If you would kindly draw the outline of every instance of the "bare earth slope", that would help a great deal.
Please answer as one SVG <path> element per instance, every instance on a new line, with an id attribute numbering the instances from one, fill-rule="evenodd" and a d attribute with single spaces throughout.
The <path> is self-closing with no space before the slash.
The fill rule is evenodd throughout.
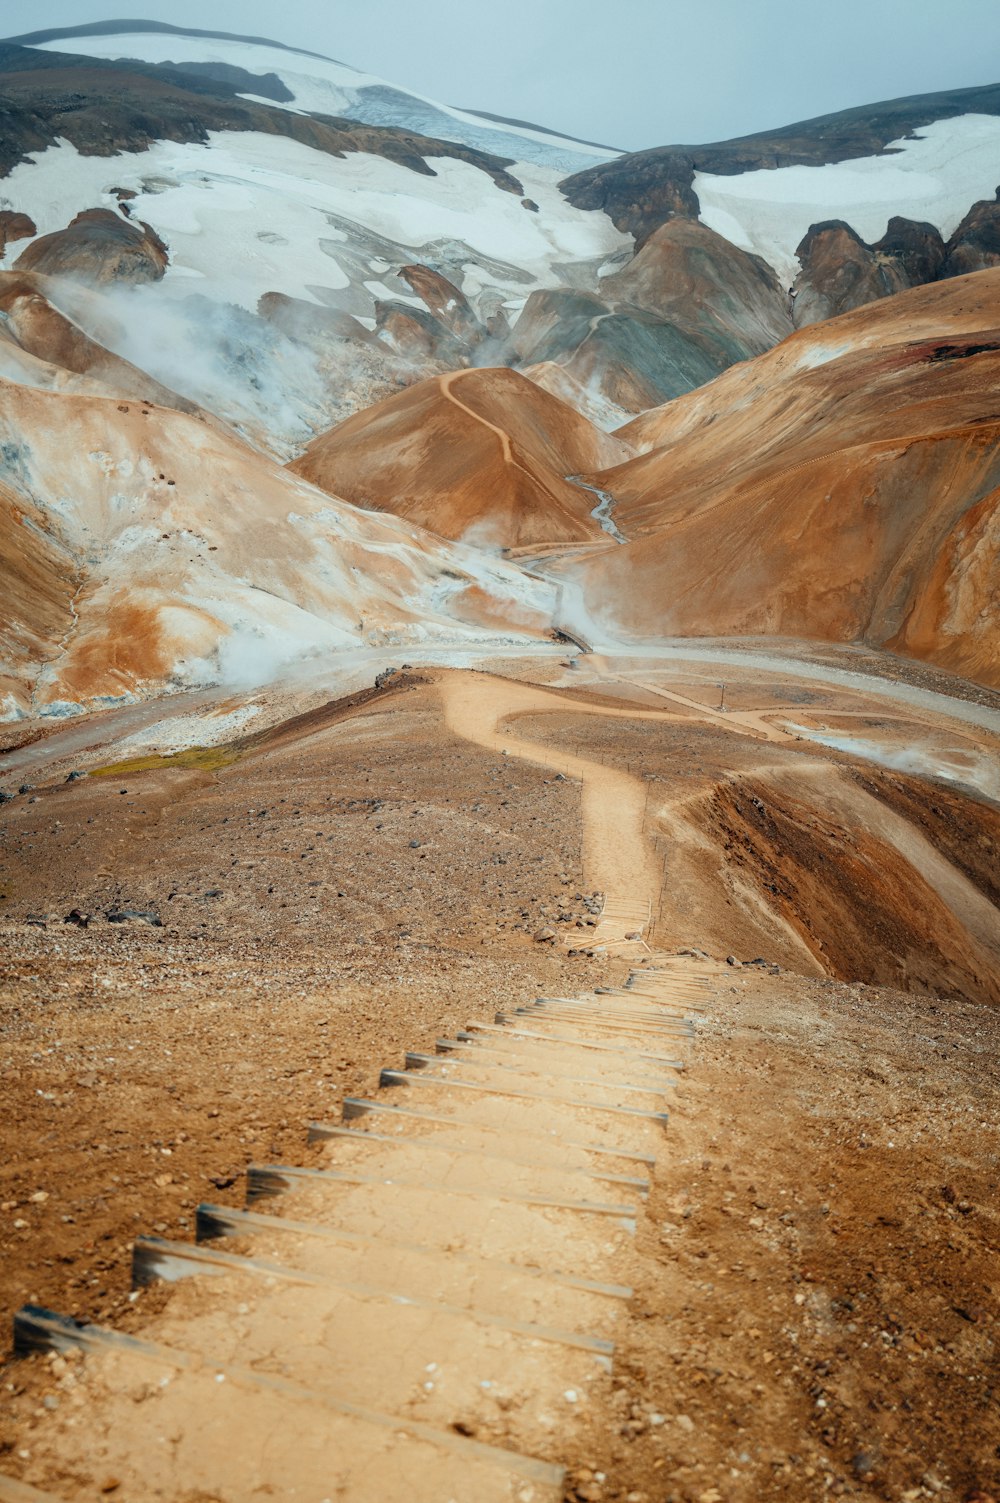
<path id="1" fill-rule="evenodd" d="M 771 268 L 698 221 L 674 220 L 656 230 L 629 263 L 601 279 L 596 293 L 573 286 L 530 293 L 506 347 L 510 358 L 531 367 L 554 363 L 588 392 L 626 412 L 639 412 L 707 382 L 735 362 L 763 352 L 793 330 L 786 298 Z"/>
<path id="2" fill-rule="evenodd" d="M 806 721 L 882 721 L 883 697 L 741 672 L 732 686 L 732 724 L 713 710 L 711 673 L 640 664 L 614 684 L 591 659 L 556 683 L 530 683 L 531 664 L 504 663 L 499 674 L 400 677 L 389 688 L 284 716 L 270 730 L 220 749 L 212 758 L 118 760 L 130 751 L 125 712 L 94 718 L 82 782 L 63 782 L 68 728 L 22 751 L 16 774 L 37 784 L 5 808 L 0 1033 L 12 1110 L 1 1121 L 0 1306 L 31 1301 L 208 1357 L 191 1376 L 40 1355 L 16 1364 L 1 1425 L 2 1470 L 61 1498 L 142 1490 L 152 1476 L 171 1497 L 205 1492 L 191 1486 L 191 1443 L 214 1496 L 238 1501 L 262 1431 L 299 1414 L 287 1479 L 311 1466 L 357 1466 L 357 1451 L 331 1443 L 332 1422 L 302 1424 L 302 1411 L 271 1395 L 265 1424 L 246 1425 L 246 1374 L 223 1372 L 237 1343 L 245 1366 L 341 1394 L 382 1359 L 378 1403 L 397 1417 L 384 1451 L 427 1417 L 444 1435 L 531 1446 L 567 1469 L 565 1499 L 818 1503 L 827 1497 L 960 1503 L 996 1496 L 995 1407 L 990 1381 L 996 1322 L 996 967 L 975 977 L 961 930 L 973 911 L 929 905 L 916 932 L 904 872 L 937 881 L 942 865 L 962 865 L 981 899 L 995 901 L 997 820 L 984 822 L 978 842 L 963 837 L 982 806 L 936 782 L 868 769 L 870 800 L 899 813 L 898 869 L 884 871 L 845 794 L 857 758 L 747 733 L 793 714 Z M 692 1038 L 640 1033 L 643 1048 L 682 1057 L 654 1164 L 627 1162 L 589 1193 L 620 1205 L 641 1174 L 651 1181 L 629 1236 L 589 1204 L 567 1254 L 593 1244 L 595 1219 L 635 1295 L 568 1329 L 612 1334 L 614 1373 L 583 1384 L 572 1351 L 551 1407 L 522 1400 L 552 1340 L 510 1352 L 508 1337 L 457 1349 L 450 1323 L 466 1283 L 472 1220 L 429 1224 L 427 1198 L 518 1193 L 505 1160 L 537 1123 L 539 1101 L 493 1099 L 518 1067 L 538 1092 L 556 1048 L 544 1030 L 580 1029 L 580 1015 L 554 1026 L 532 999 L 617 985 L 628 968 L 594 944 L 591 880 L 612 881 L 621 861 L 666 854 L 659 943 L 683 930 L 704 945 L 716 924 L 745 964 L 705 963 L 715 978 Z M 393 1133 L 392 1115 L 350 1120 L 351 1136 L 306 1144 L 308 1122 L 336 1122 L 345 1095 L 373 1098 L 381 1113 L 404 1104 L 502 1124 L 501 1143 L 462 1140 L 465 1172 L 441 1148 L 361 1136 L 367 1127 Z M 251 1252 L 286 1270 L 268 1285 L 258 1274 L 129 1289 L 129 1263 L 138 1233 L 178 1238 L 194 1258 Z M 272 1201 L 247 1242 L 192 1243 L 198 1201 L 211 1200 L 219 1228 L 238 1216 L 248 1159 L 345 1174 Z M 379 1341 L 367 1316 L 396 1241 L 449 1246 L 434 1298 L 447 1300 L 428 1331 L 408 1304 L 382 1302 Z M 785 921 L 807 841 L 844 852 L 823 919 L 836 942 L 803 966 Z M 495 1259 L 544 1269 L 565 1211 L 492 1205 L 481 1246 Z M 446 1092 L 442 1055 L 408 1087 L 379 1087 L 379 1072 L 465 1027 L 461 1067 L 492 1094 L 483 1107 Z M 598 1023 L 566 1071 L 597 1079 L 588 1098 L 618 1089 L 620 1051 L 637 1025 Z M 525 1498 L 517 1492 L 438 1486 L 418 1467 L 410 1488 L 353 1480 L 344 1497 Z M 297 1241 L 291 1217 L 371 1236 L 357 1261 Z M 265 1352 L 260 1313 L 283 1311 L 291 1271 L 304 1277 L 308 1320 L 275 1333 Z M 646 818 L 613 847 L 615 799 L 643 771 Z M 326 1279 L 361 1280 L 370 1292 L 332 1331 Z M 649 1009 L 648 972 L 631 992 L 590 994 L 588 1006 Z M 921 711 L 905 718 L 910 741 L 969 729 Z M 568 1307 L 565 1288 L 549 1289 L 530 1310 L 551 1327 Z M 531 1008 L 517 1045 L 494 1011 Z M 111 907 L 152 909 L 163 921 L 110 923 Z M 574 949 L 534 941 L 545 922 L 563 929 Z M 392 1272 L 412 1280 L 427 1260 L 413 1249 Z M 798 799 L 798 835 L 770 848 Z M 593 1121 L 603 1151 L 614 1150 L 619 1129 Z M 88 924 L 62 923 L 71 904 L 92 915 Z M 937 873 L 926 867 L 920 831 L 936 850 Z M 497 1266 L 475 1287 L 497 1295 Z"/>
<path id="3" fill-rule="evenodd" d="M 323 488 L 369 509 L 392 511 L 451 539 L 471 535 L 483 543 L 505 546 L 583 540 L 601 535 L 600 524 L 591 517 L 593 497 L 564 478 L 615 461 L 631 452 L 623 442 L 600 431 L 570 407 L 522 375 L 504 368 L 457 372 L 423 382 L 363 412 L 316 440 L 291 469 Z"/>
<path id="4" fill-rule="evenodd" d="M 376 640 L 411 640 L 443 635 L 457 642 L 492 631 L 537 632 L 546 625 L 551 588 L 507 566 L 442 541 L 402 520 L 369 516 L 319 490 L 205 420 L 148 404 L 1 384 L 0 435 L 13 494 L 25 503 L 19 523 L 13 510 L 7 568 L 20 578 L 41 567 L 58 575 L 52 591 L 29 591 L 25 607 L 16 591 L 0 600 L 0 626 L 10 643 L 20 685 L 6 711 L 72 708 L 100 697 L 155 693 L 186 683 L 266 680 L 299 655 Z M 76 588 L 72 626 L 54 654 L 37 645 L 51 636 L 49 594 L 64 595 L 71 576 Z"/>
<path id="5" fill-rule="evenodd" d="M 710 386 L 635 420 L 622 435 L 649 452 L 596 478 L 615 497 L 615 520 L 634 544 L 566 567 L 581 582 L 594 615 L 638 634 L 786 633 L 867 642 L 934 661 L 987 683 L 1000 682 L 996 602 L 1000 416 L 995 396 L 1000 370 L 1000 272 L 987 271 L 892 298 L 795 335 L 775 350 L 728 372 Z"/>

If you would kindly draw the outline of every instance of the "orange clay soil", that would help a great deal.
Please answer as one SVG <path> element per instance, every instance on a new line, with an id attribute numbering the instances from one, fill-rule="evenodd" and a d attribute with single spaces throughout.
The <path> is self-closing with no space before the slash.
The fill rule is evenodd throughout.
<path id="1" fill-rule="evenodd" d="M 599 522 L 590 516 L 595 500 L 590 493 L 568 483 L 565 477 L 619 462 L 631 452 L 628 446 L 595 427 L 575 410 L 521 374 L 508 369 L 476 369 L 429 379 L 360 413 L 314 441 L 291 468 L 324 489 L 366 508 L 395 512 L 443 536 L 501 546 L 582 540 L 602 536 Z"/>
<path id="2" fill-rule="evenodd" d="M 639 634 L 800 633 L 831 640 L 862 641 L 930 660 L 984 683 L 999 683 L 996 600 L 1000 430 L 994 396 L 1000 359 L 1000 271 L 989 271 L 900 295 L 799 332 L 771 351 L 626 426 L 620 434 L 644 453 L 590 478 L 614 497 L 613 519 L 633 544 L 565 565 L 598 619 Z"/>

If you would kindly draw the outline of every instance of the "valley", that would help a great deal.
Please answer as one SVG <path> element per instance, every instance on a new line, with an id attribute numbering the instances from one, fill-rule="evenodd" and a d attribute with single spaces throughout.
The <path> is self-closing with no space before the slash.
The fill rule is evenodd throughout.
<path id="1" fill-rule="evenodd" d="M 997 1503 L 1000 1476 L 996 1412 L 1000 994 L 1000 215 L 996 86 L 910 95 L 731 140 L 628 151 L 426 97 L 315 49 L 154 20 L 104 20 L 24 32 L 0 43 L 0 1351 L 0 1503 L 251 1503 L 763 1503 Z"/>

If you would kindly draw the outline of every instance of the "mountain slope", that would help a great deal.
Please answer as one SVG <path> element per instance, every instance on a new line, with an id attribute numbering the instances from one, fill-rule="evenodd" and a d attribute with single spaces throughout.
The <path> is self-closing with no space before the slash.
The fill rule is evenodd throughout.
<path id="1" fill-rule="evenodd" d="M 341 61 L 265 39 L 223 32 L 178 27 L 161 22 L 121 20 L 36 31 L 7 39 L 12 43 L 104 59 L 135 59 L 192 76 L 239 86 L 241 94 L 263 96 L 289 111 L 341 116 L 370 125 L 396 127 L 480 150 L 567 171 L 618 156 L 613 148 L 580 141 L 543 127 L 440 104 Z"/>
<path id="2" fill-rule="evenodd" d="M 592 515 L 594 496 L 564 479 L 629 454 L 628 446 L 592 426 L 585 418 L 522 375 L 507 369 L 466 370 L 426 381 L 363 412 L 314 442 L 291 468 L 319 486 L 367 508 L 394 512 L 446 537 L 463 538 L 494 547 L 601 538 L 601 525 Z"/>
<path id="3" fill-rule="evenodd" d="M 48 713 L 200 682 L 263 681 L 297 658 L 339 646 L 433 638 L 457 642 L 545 630 L 551 605 L 551 587 L 422 532 L 399 518 L 375 518 L 321 492 L 201 418 L 138 402 L 41 390 L 0 382 L 0 444 L 9 481 L 4 496 L 5 570 L 15 583 L 2 598 L 0 624 L 13 672 L 4 709 L 7 719 L 30 708 Z"/>
<path id="4" fill-rule="evenodd" d="M 567 567 L 598 619 L 643 635 L 776 633 L 863 641 L 929 659 L 984 682 L 1000 683 L 1000 575 L 997 562 L 1000 492 L 1000 270 L 919 289 L 799 333 L 768 354 L 726 373 L 714 383 L 628 425 L 621 435 L 648 452 L 593 479 L 615 497 L 614 516 L 632 544 Z"/>
<path id="5" fill-rule="evenodd" d="M 714 190 L 742 197 L 750 186 L 763 203 L 788 202 L 778 183 L 811 181 L 802 172 L 863 160 L 888 182 L 897 182 L 892 154 L 905 142 L 934 124 L 966 117 L 1000 117 L 1000 84 L 898 98 L 849 109 L 766 132 L 699 146 L 663 146 L 620 156 L 610 162 L 582 170 L 564 183 L 564 192 L 577 207 L 606 210 L 618 227 L 632 233 L 640 243 L 659 225 L 674 217 L 702 217 L 722 234 L 730 233 L 704 212 Z M 847 192 L 859 185 L 849 172 L 828 174 Z M 880 203 L 879 195 L 868 195 L 868 202 Z M 793 168 L 799 176 L 788 178 Z"/>
<path id="6" fill-rule="evenodd" d="M 601 277 L 596 294 L 572 288 L 533 292 L 529 297 L 505 348 L 512 359 L 526 365 L 555 363 L 594 398 L 613 404 L 622 414 L 640 412 L 704 383 L 734 363 L 768 349 L 793 329 L 786 298 L 770 268 L 700 223 L 677 220 L 656 229 L 631 261 Z"/>

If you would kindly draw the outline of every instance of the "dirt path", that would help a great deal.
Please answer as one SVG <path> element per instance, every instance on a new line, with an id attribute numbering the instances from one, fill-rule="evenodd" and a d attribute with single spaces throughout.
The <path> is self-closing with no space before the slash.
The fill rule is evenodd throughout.
<path id="1" fill-rule="evenodd" d="M 533 761 L 582 782 L 583 847 L 585 876 L 622 916 L 631 933 L 631 918 L 644 929 L 658 897 L 660 875 L 644 832 L 649 787 L 639 779 L 595 761 L 531 742 L 499 727 L 510 716 L 542 712 L 568 712 L 567 699 L 514 681 L 473 674 L 451 674 L 439 681 L 447 725 L 453 732 L 486 748 Z M 572 712 L 626 718 L 662 718 L 654 712 L 620 711 L 582 701 L 572 704 Z M 619 906 L 628 905 L 628 916 Z"/>
<path id="2" fill-rule="evenodd" d="M 647 671 L 670 667 L 677 662 L 719 664 L 802 679 L 878 698 L 893 699 L 930 714 L 977 726 L 1000 735 L 1000 713 L 987 702 L 979 703 L 872 673 L 839 668 L 829 663 L 773 652 L 659 642 L 655 646 L 605 644 L 588 659 L 588 665 L 609 664 L 614 672 L 631 677 L 642 666 Z M 995 692 L 984 688 L 983 695 L 995 701 Z"/>
<path id="3" fill-rule="evenodd" d="M 461 370 L 439 376 L 439 385 L 443 395 L 475 421 L 490 429 L 496 436 L 500 444 L 502 456 L 505 463 L 515 465 L 519 464 L 513 456 L 509 435 L 501 428 L 491 422 L 466 404 L 453 392 L 454 384 L 464 374 Z"/>

